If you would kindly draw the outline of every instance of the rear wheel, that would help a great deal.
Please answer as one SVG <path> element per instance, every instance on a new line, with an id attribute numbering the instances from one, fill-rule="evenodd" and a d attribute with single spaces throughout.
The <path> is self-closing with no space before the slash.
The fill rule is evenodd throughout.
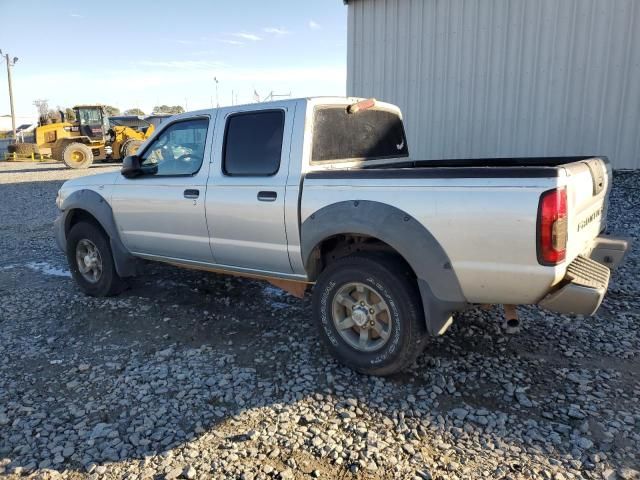
<path id="1" fill-rule="evenodd" d="M 81 169 L 88 168 L 93 162 L 93 153 L 90 147 L 84 144 L 76 142 L 65 144 L 62 150 L 62 159 L 67 166 L 74 169 Z"/>
<path id="2" fill-rule="evenodd" d="M 424 316 L 420 297 L 415 280 L 403 262 L 387 255 L 357 254 L 339 260 L 329 265 L 321 274 L 314 289 L 313 300 L 313 315 L 323 341 L 334 356 L 342 363 L 363 373 L 378 375 L 387 375 L 395 373 L 411 365 L 423 350 L 427 341 Z"/>
<path id="3" fill-rule="evenodd" d="M 120 292 L 124 285 L 123 281 L 116 271 L 109 239 L 102 229 L 92 223 L 86 222 L 80 222 L 72 227 L 67 237 L 66 253 L 69 266 L 74 279 L 83 292 L 91 296 L 101 297 L 114 295 Z"/>
<path id="4" fill-rule="evenodd" d="M 122 144 L 121 151 L 121 160 L 128 156 L 136 154 L 139 148 L 143 143 L 141 140 L 129 139 Z"/>

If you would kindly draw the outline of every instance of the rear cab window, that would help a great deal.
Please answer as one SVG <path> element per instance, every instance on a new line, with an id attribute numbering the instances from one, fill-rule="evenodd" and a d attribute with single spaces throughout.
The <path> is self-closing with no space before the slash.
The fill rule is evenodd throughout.
<path id="1" fill-rule="evenodd" d="M 323 105 L 315 108 L 314 114 L 312 154 L 311 163 L 361 161 L 406 157 L 409 156 L 403 123 L 400 117 L 394 112 L 376 107 L 348 114 L 346 105 Z"/>

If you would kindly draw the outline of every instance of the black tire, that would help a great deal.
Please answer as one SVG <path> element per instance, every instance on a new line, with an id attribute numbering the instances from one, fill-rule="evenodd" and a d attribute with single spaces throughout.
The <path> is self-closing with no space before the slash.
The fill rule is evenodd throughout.
<path id="1" fill-rule="evenodd" d="M 39 149 L 37 144 L 33 143 L 17 143 L 8 145 L 7 149 L 9 153 L 15 153 L 20 155 L 24 155 L 39 154 Z"/>
<path id="2" fill-rule="evenodd" d="M 110 245 L 110 240 L 106 233 L 99 227 L 92 223 L 86 222 L 80 222 L 73 226 L 67 236 L 66 253 L 68 262 L 73 278 L 84 293 L 90 296 L 99 297 L 103 297 L 115 295 L 119 293 L 123 290 L 125 283 L 118 274 L 116 270 Z M 101 274 L 95 283 L 90 281 L 81 273 L 76 256 L 78 245 L 83 240 L 87 240 L 96 246 L 101 258 L 102 268 Z"/>
<path id="3" fill-rule="evenodd" d="M 62 160 L 69 168 L 76 169 L 84 169 L 89 167 L 93 162 L 93 153 L 90 147 L 84 144 L 78 142 L 66 143 L 62 149 Z"/>
<path id="4" fill-rule="evenodd" d="M 121 151 L 121 160 L 128 156 L 132 155 L 136 153 L 143 142 L 142 140 L 129 139 L 122 144 Z"/>
<path id="5" fill-rule="evenodd" d="M 323 342 L 336 359 L 347 366 L 365 374 L 384 376 L 398 372 L 410 366 L 424 349 L 427 341 L 426 327 L 422 305 L 416 282 L 405 263 L 391 256 L 360 253 L 338 260 L 331 264 L 320 274 L 313 293 L 313 316 Z M 334 325 L 333 314 L 333 301 L 343 287 L 355 282 L 364 284 L 374 291 L 374 295 L 385 301 L 388 307 L 388 315 L 392 320 L 389 327 L 390 333 L 388 340 L 377 350 L 370 352 L 361 351 L 349 344 Z"/>

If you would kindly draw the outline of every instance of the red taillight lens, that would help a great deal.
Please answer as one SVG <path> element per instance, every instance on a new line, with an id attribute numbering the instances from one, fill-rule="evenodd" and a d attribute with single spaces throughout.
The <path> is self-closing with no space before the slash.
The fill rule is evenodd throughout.
<path id="1" fill-rule="evenodd" d="M 568 231 L 567 208 L 567 195 L 566 188 L 561 188 L 548 191 L 542 194 L 539 202 L 537 226 L 537 247 L 538 260 L 540 264 L 548 266 L 556 265 L 565 260 Z"/>

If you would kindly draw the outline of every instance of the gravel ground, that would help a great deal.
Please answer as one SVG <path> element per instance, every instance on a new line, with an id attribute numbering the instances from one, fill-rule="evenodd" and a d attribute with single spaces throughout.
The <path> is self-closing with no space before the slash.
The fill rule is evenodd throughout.
<path id="1" fill-rule="evenodd" d="M 461 315 L 446 336 L 433 340 L 428 350 L 408 372 L 386 379 L 361 376 L 337 364 L 321 348 L 310 320 L 310 299 L 299 301 L 264 283 L 152 264 L 117 298 L 93 299 L 78 293 L 52 235 L 56 191 L 66 178 L 110 170 L 118 166 L 97 166 L 85 172 L 65 170 L 58 164 L 0 164 L 0 476 L 50 478 L 231 478 L 252 479 L 290 478 L 543 479 L 631 479 L 640 477 L 640 299 L 640 259 L 636 249 L 616 274 L 608 296 L 596 318 L 553 315 L 528 306 L 520 309 L 524 322 L 521 334 L 507 337 L 500 332 L 497 311 L 472 310 Z M 640 239 L 640 173 L 616 173 L 609 223 L 612 230 Z"/>

